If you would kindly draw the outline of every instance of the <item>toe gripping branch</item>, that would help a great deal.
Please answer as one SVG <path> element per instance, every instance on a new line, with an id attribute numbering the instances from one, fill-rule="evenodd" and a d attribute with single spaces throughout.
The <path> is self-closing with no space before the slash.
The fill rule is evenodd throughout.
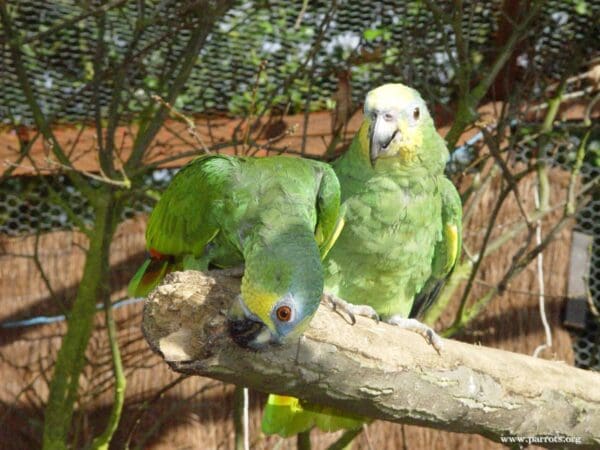
<path id="1" fill-rule="evenodd" d="M 324 293 L 322 297 L 334 311 L 339 312 L 343 312 L 348 315 L 353 326 L 356 322 L 356 315 L 374 319 L 378 324 L 380 320 L 378 313 L 369 305 L 356 305 L 348 302 L 330 293 Z"/>
<path id="2" fill-rule="evenodd" d="M 443 342 L 441 338 L 433 329 L 414 318 L 405 318 L 399 315 L 395 315 L 386 320 L 387 323 L 422 335 L 431 346 L 435 349 L 438 354 L 441 354 L 443 347 Z"/>
<path id="3" fill-rule="evenodd" d="M 333 294 L 325 292 L 322 297 L 322 302 L 328 305 L 333 310 L 339 313 L 345 313 L 353 326 L 356 322 L 356 315 L 374 319 L 378 324 L 380 320 L 379 315 L 371 306 L 362 304 L 352 304 L 340 298 Z M 405 318 L 399 315 L 395 315 L 385 320 L 386 323 L 420 334 L 440 355 L 443 348 L 443 342 L 441 338 L 433 329 L 414 318 Z"/>

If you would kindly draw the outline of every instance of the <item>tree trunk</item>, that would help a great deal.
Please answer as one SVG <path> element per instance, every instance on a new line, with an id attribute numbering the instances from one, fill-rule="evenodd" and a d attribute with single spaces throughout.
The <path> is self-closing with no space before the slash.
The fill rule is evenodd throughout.
<path id="1" fill-rule="evenodd" d="M 94 233 L 89 242 L 82 279 L 72 308 L 68 317 L 68 328 L 57 357 L 51 382 L 48 403 L 45 410 L 43 449 L 60 449 L 67 448 L 67 440 L 79 385 L 79 378 L 85 364 L 85 352 L 93 327 L 93 321 L 96 311 L 96 303 L 101 302 L 105 296 L 109 295 L 109 255 L 110 245 L 119 216 L 120 207 L 114 205 L 114 197 L 109 189 L 103 189 L 98 193 L 93 229 Z"/>

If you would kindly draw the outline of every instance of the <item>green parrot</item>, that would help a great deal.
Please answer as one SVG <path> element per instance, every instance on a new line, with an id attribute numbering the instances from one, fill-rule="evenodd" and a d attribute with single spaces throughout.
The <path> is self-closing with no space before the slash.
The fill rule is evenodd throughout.
<path id="1" fill-rule="evenodd" d="M 341 184 L 343 205 L 345 209 L 345 225 L 324 263 L 325 273 L 325 290 L 332 299 L 340 298 L 351 304 L 349 310 L 360 314 L 365 305 L 375 311 L 382 320 L 423 334 L 439 352 L 442 340 L 428 327 L 415 319 L 434 301 L 441 286 L 452 270 L 460 255 L 462 226 L 462 207 L 460 197 L 452 182 L 443 174 L 449 155 L 444 141 L 438 134 L 425 103 L 417 91 L 401 84 L 387 84 L 368 92 L 364 107 L 364 120 L 348 151 L 332 164 Z M 306 405 L 296 399 L 270 395 L 263 417 L 263 430 L 267 433 L 285 436 L 304 431 L 315 425 L 325 431 L 362 426 L 362 420 L 347 421 L 356 417 L 335 411 L 336 417 L 323 418 L 323 409 L 315 405 Z"/>
<path id="2" fill-rule="evenodd" d="M 240 345 L 258 350 L 271 343 L 281 343 L 301 334 L 319 306 L 324 284 L 322 260 L 334 242 L 343 224 L 340 213 L 340 186 L 333 171 L 326 163 L 287 157 L 256 158 L 209 155 L 194 160 L 177 173 L 150 215 L 146 232 L 146 245 L 150 255 L 131 280 L 128 292 L 133 296 L 144 296 L 157 286 L 167 273 L 176 270 L 206 270 L 210 266 L 224 268 L 245 265 L 240 295 L 231 308 L 228 317 L 231 336 Z"/>

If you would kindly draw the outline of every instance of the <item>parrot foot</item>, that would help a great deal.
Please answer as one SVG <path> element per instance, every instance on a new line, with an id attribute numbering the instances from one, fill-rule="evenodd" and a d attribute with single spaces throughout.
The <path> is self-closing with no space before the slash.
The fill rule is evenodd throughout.
<path id="1" fill-rule="evenodd" d="M 369 305 L 356 305 L 348 302 L 330 293 L 324 292 L 322 298 L 323 299 L 328 301 L 330 307 L 335 311 L 339 310 L 345 312 L 350 318 L 353 326 L 356 322 L 355 316 L 358 315 L 374 319 L 378 323 L 380 319 L 379 316 L 375 310 Z"/>
<path id="2" fill-rule="evenodd" d="M 440 354 L 443 348 L 443 342 L 439 335 L 430 327 L 417 320 L 412 318 L 405 318 L 399 315 L 395 315 L 386 320 L 387 324 L 395 325 L 407 330 L 415 332 L 423 336 L 429 344 L 433 346 L 437 353 Z"/>

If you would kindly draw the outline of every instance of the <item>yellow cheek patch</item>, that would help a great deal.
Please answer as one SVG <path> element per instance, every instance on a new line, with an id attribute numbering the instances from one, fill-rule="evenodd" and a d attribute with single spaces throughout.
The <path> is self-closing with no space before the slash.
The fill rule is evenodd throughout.
<path id="1" fill-rule="evenodd" d="M 423 135 L 419 126 L 408 126 L 402 121 L 397 125 L 402 137 L 399 150 L 397 153 L 402 162 L 409 163 L 413 161 L 417 158 L 418 149 L 422 148 Z"/>
<path id="2" fill-rule="evenodd" d="M 271 331 L 275 332 L 275 327 L 270 317 L 271 310 L 276 302 L 280 297 L 276 294 L 268 292 L 255 288 L 252 284 L 248 282 L 245 276 L 242 281 L 241 294 L 246 307 L 261 320 Z"/>
<path id="3" fill-rule="evenodd" d="M 371 120 L 369 117 L 365 117 L 361 126 L 358 132 L 359 148 L 364 152 L 366 157 L 369 158 L 369 151 L 370 147 L 369 136 L 369 129 L 371 124 Z"/>

